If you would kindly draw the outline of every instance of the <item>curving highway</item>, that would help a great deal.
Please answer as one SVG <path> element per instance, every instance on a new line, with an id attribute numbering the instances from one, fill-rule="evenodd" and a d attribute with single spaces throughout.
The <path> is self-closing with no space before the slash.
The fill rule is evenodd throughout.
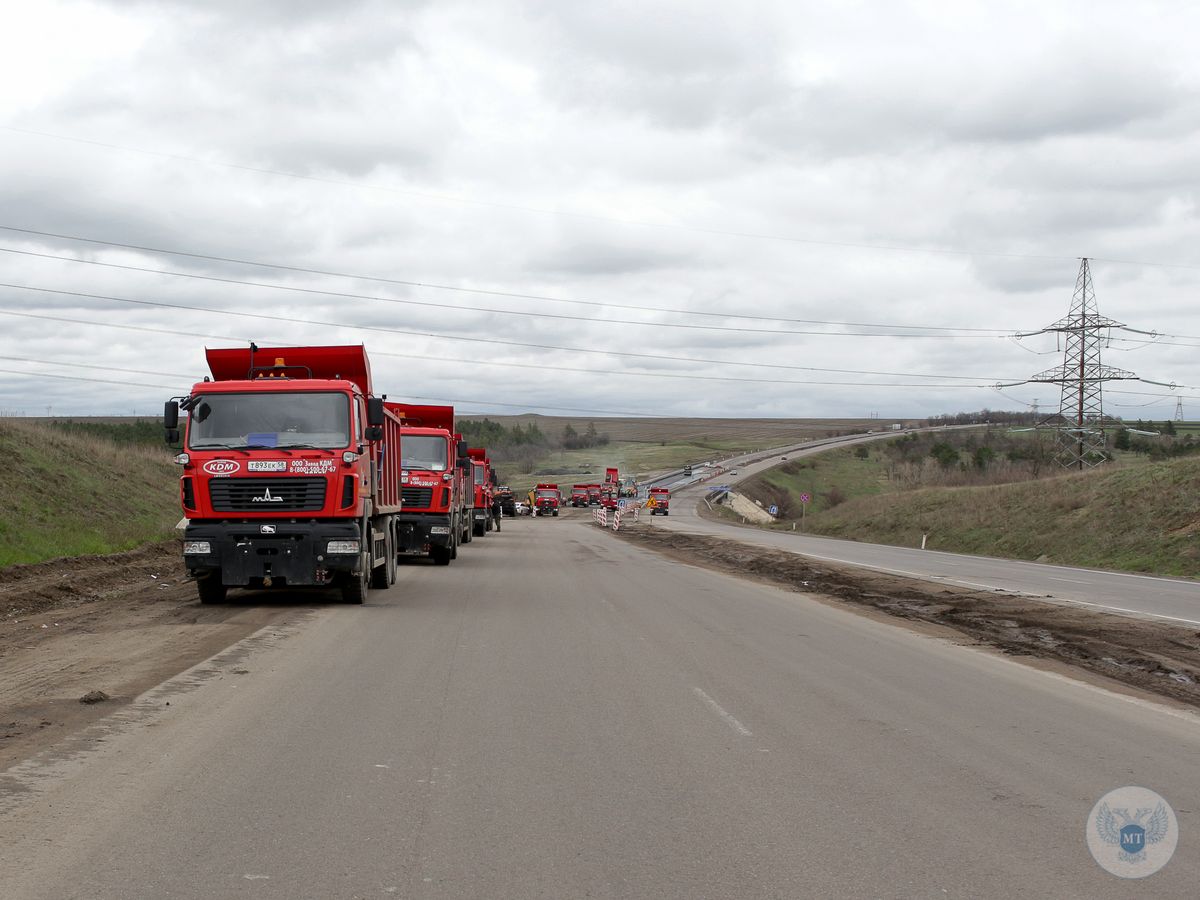
<path id="1" fill-rule="evenodd" d="M 1052 602 L 1083 606 L 1114 613 L 1200 626 L 1200 583 L 1186 579 L 1158 577 L 873 544 L 753 528 L 705 518 L 697 512 L 706 487 L 673 471 L 651 482 L 671 486 L 674 496 L 670 517 L 649 517 L 658 526 L 720 536 L 755 545 L 786 550 L 816 559 L 973 588 L 1040 598 Z M 737 470 L 737 475 L 721 475 L 716 481 L 732 485 L 779 463 L 783 454 L 793 458 L 817 453 L 834 445 L 847 445 L 865 441 L 887 439 L 891 433 L 835 439 L 781 448 L 766 455 L 757 453 L 727 461 L 724 465 Z"/>

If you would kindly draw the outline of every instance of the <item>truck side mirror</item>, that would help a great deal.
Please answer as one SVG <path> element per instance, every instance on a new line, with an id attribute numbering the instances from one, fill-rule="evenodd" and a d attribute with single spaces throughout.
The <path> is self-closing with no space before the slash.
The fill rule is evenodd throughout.
<path id="1" fill-rule="evenodd" d="M 456 447 L 456 455 L 459 460 L 469 459 L 469 452 L 465 442 L 460 441 Z"/>
<path id="2" fill-rule="evenodd" d="M 461 457 L 457 460 L 457 468 L 464 472 L 469 472 L 472 467 L 469 458 Z"/>
<path id="3" fill-rule="evenodd" d="M 364 431 L 364 436 L 367 441 L 378 441 L 383 439 L 383 429 L 382 425 L 369 425 Z"/>
<path id="4" fill-rule="evenodd" d="M 165 430 L 164 433 L 165 442 L 169 444 L 174 444 L 179 440 L 180 434 L 178 426 L 179 422 L 179 402 L 174 400 L 165 401 L 163 421 Z"/>
<path id="5" fill-rule="evenodd" d="M 384 402 L 381 398 L 373 397 L 368 399 L 367 404 L 367 422 L 369 426 L 383 426 L 386 420 L 384 406 Z M 378 438 L 367 438 L 370 439 L 380 439 Z"/>

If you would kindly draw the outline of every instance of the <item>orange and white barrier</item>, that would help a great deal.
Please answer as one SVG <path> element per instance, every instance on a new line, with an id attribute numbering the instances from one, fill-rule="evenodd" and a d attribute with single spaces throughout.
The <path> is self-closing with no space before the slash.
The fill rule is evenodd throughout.
<path id="1" fill-rule="evenodd" d="M 631 506 L 624 509 L 620 508 L 611 511 L 606 508 L 596 508 L 592 512 L 594 522 L 604 528 L 611 526 L 614 531 L 618 531 L 622 521 L 627 523 L 631 520 L 635 522 L 639 521 L 640 506 Z"/>

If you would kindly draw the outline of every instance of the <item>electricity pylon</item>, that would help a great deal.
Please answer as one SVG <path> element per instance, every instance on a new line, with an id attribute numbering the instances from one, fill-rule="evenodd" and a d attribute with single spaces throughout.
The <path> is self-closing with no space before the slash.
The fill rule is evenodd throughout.
<path id="1" fill-rule="evenodd" d="M 1106 424 L 1102 402 L 1102 386 L 1105 381 L 1138 379 L 1134 373 L 1101 364 L 1100 351 L 1105 339 L 1101 333 L 1124 326 L 1116 321 L 1100 316 L 1093 288 L 1088 259 L 1082 258 L 1071 306 L 1067 316 L 1036 333 L 1058 333 L 1064 341 L 1064 363 L 1034 376 L 1028 382 L 1056 384 L 1062 386 L 1059 412 L 1038 424 L 1056 428 L 1057 459 L 1063 467 L 1081 469 L 1098 465 L 1106 460 Z"/>

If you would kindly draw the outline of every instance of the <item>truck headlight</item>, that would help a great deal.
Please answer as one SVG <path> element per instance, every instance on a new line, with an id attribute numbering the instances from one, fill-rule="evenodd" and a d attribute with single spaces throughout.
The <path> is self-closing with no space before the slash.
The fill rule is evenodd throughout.
<path id="1" fill-rule="evenodd" d="M 183 551 L 184 555 L 207 555 L 211 553 L 211 545 L 209 541 L 185 541 L 183 545 Z"/>
<path id="2" fill-rule="evenodd" d="M 441 535 L 449 535 L 451 529 L 447 526 L 432 526 L 430 529 L 430 534 Z"/>
<path id="3" fill-rule="evenodd" d="M 338 554 L 350 554 L 357 555 L 360 551 L 360 543 L 358 539 L 352 540 L 337 540 L 329 541 L 327 547 L 327 553 L 331 555 Z"/>

